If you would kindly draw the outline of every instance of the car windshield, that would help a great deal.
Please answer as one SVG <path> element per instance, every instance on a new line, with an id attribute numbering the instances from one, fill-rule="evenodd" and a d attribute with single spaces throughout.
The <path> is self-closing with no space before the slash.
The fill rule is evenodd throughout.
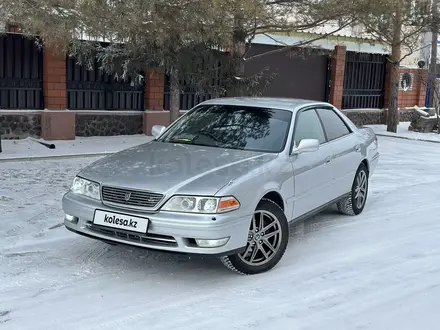
<path id="1" fill-rule="evenodd" d="M 289 130 L 292 113 L 286 110 L 271 109 L 254 107 L 230 105 L 201 105 L 192 110 L 185 116 L 179 119 L 171 128 L 156 140 L 160 142 L 179 143 L 224 148 L 257 151 L 275 153 L 281 152 L 284 148 Z"/>

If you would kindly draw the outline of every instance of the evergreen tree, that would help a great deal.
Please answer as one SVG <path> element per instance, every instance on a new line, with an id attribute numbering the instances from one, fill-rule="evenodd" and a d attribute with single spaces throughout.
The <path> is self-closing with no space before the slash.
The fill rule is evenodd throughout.
<path id="1" fill-rule="evenodd" d="M 393 132 L 397 132 L 397 126 L 399 122 L 398 102 L 399 80 L 400 82 L 399 70 L 400 64 L 403 59 L 415 52 L 420 50 L 420 36 L 430 24 L 431 14 L 430 1 L 424 0 L 415 1 L 413 0 L 368 0 L 363 3 L 364 7 L 364 11 L 359 13 L 359 21 L 365 28 L 365 32 L 373 36 L 378 40 L 390 46 L 391 50 L 391 54 L 389 60 L 391 66 L 390 77 L 390 97 L 388 106 L 387 127 L 387 131 Z M 406 51 L 402 55 L 402 50 Z"/>
<path id="2" fill-rule="evenodd" d="M 170 99 L 171 121 L 179 117 L 181 81 L 183 75 L 197 90 L 211 93 L 216 96 L 225 95 L 256 95 L 272 78 L 264 72 L 251 76 L 244 76 L 244 64 L 254 58 L 246 55 L 255 35 L 265 33 L 303 31 L 337 20 L 340 26 L 335 31 L 354 23 L 359 6 L 351 0 L 320 0 L 314 1 L 292 0 L 116 0 L 16 0 L 4 4 L 11 19 L 21 24 L 23 32 L 32 35 L 38 34 L 43 41 L 76 58 L 77 62 L 90 66 L 97 59 L 102 70 L 118 78 L 137 83 L 143 79 L 143 73 L 146 69 L 159 68 L 170 77 Z M 230 57 L 225 54 L 226 49 L 230 50 Z M 297 48 L 291 45 L 286 47 L 292 50 Z M 222 81 L 213 85 L 213 80 Z M 220 61 L 222 70 L 218 70 Z"/>

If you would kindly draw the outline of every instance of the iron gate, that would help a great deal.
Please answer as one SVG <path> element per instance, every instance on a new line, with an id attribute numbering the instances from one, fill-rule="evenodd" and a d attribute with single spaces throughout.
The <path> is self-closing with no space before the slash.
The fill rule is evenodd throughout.
<path id="1" fill-rule="evenodd" d="M 347 52 L 346 57 L 343 94 L 342 103 L 342 109 L 377 108 L 383 108 L 384 102 L 385 81 L 387 60 L 385 55 L 377 54 L 360 53 L 352 52 Z"/>
<path id="2" fill-rule="evenodd" d="M 184 78 L 180 80 L 181 93 L 180 94 L 180 110 L 188 110 L 200 103 L 213 98 L 213 95 L 209 93 L 199 93 L 194 85 L 189 81 Z M 164 110 L 170 110 L 170 90 L 169 75 L 165 75 L 164 80 Z"/>
<path id="3" fill-rule="evenodd" d="M 200 103 L 213 98 L 219 97 L 221 88 L 223 71 L 222 68 L 222 56 L 226 56 L 226 53 L 216 53 L 212 57 L 208 55 L 206 58 L 202 58 L 199 68 L 199 72 L 193 75 L 188 73 L 183 75 L 180 80 L 180 86 L 181 90 L 180 95 L 180 110 L 188 110 Z M 166 74 L 164 77 L 164 110 L 170 110 L 170 77 Z M 205 75 L 202 79 L 207 79 L 203 84 L 208 92 L 201 92 L 202 88 L 197 88 L 197 83 L 200 83 L 201 75 Z"/>
<path id="4" fill-rule="evenodd" d="M 118 81 L 112 76 L 100 71 L 96 59 L 92 70 L 88 70 L 84 65 L 78 65 L 74 58 L 67 57 L 67 99 L 68 109 L 77 110 L 144 110 L 144 85 L 131 85 L 130 82 Z"/>
<path id="5" fill-rule="evenodd" d="M 42 52 L 36 45 L 35 40 L 27 38 L 19 34 L 7 34 L 0 37 L 0 109 L 43 109 L 43 59 Z"/>

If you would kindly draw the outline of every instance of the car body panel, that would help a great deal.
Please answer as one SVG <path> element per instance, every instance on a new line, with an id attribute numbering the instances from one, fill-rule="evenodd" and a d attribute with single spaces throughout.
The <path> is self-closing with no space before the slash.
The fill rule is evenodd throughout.
<path id="1" fill-rule="evenodd" d="M 283 201 L 281 207 L 289 221 L 295 221 L 346 195 L 350 190 L 358 166 L 365 160 L 371 175 L 377 165 L 379 156 L 375 133 L 370 128 L 358 128 L 340 111 L 328 103 L 291 99 L 257 98 L 224 98 L 206 101 L 200 104 L 219 104 L 264 107 L 293 111 L 292 120 L 284 150 L 279 153 L 268 153 L 153 141 L 131 148 L 101 159 L 81 170 L 78 175 L 103 185 L 165 194 L 163 200 L 152 209 L 141 209 L 123 205 L 105 205 L 100 201 L 68 192 L 64 195 L 62 203 L 64 212 L 79 219 L 76 223 L 65 219 L 65 224 L 68 229 L 91 237 L 136 246 L 178 252 L 223 255 L 239 250 L 246 246 L 250 222 L 256 206 L 267 193 L 277 193 Z M 291 154 L 295 120 L 298 112 L 305 108 L 322 106 L 332 109 L 337 113 L 353 133 L 321 145 L 317 151 L 299 154 Z M 151 220 L 147 234 L 169 236 L 175 240 L 175 246 L 166 246 L 131 241 L 93 230 L 93 213 L 96 209 L 147 217 Z M 230 212 L 215 215 L 166 212 L 160 209 L 172 195 L 233 196 L 240 202 L 240 208 Z M 229 242 L 225 246 L 214 248 L 201 248 L 188 243 L 188 238 L 217 239 L 230 236 Z"/>
<path id="2" fill-rule="evenodd" d="M 251 216 L 242 216 L 238 213 L 231 212 L 227 214 L 219 215 L 215 215 L 215 222 L 212 215 L 190 214 L 181 214 L 174 212 L 160 212 L 152 214 L 146 214 L 142 212 L 122 209 L 108 206 L 104 206 L 99 202 L 86 197 L 78 196 L 69 192 L 63 196 L 62 203 L 63 209 L 66 214 L 74 215 L 79 219 L 77 223 L 65 220 L 64 223 L 70 230 L 83 233 L 104 240 L 108 240 L 117 243 L 128 244 L 139 247 L 144 247 L 152 249 L 157 249 L 174 252 L 205 254 L 219 254 L 229 251 L 239 249 L 243 247 L 243 240 L 247 240 L 248 230 L 248 226 Z M 139 242 L 135 240 L 128 240 L 112 235 L 102 233 L 91 228 L 93 222 L 94 212 L 97 210 L 104 210 L 118 214 L 129 214 L 135 216 L 148 218 L 150 222 L 147 233 L 149 235 L 155 235 L 159 239 L 163 239 L 167 237 L 172 237 L 176 244 L 164 246 L 152 239 L 153 242 Z M 221 239 L 219 238 L 231 237 L 227 244 L 218 248 L 199 248 L 193 244 L 190 244 L 189 239 Z M 108 231 L 114 231 L 111 227 Z M 136 236 L 139 233 L 132 233 Z"/>
<path id="3" fill-rule="evenodd" d="M 169 143 L 161 143 L 152 141 L 101 159 L 80 171 L 79 176 L 99 183 L 104 186 L 119 187 L 125 187 L 136 190 L 145 190 L 162 193 L 168 196 L 175 194 L 190 194 L 213 195 L 229 181 L 274 159 L 276 155 L 250 151 L 232 150 L 222 150 L 218 148 Z"/>
<path id="4" fill-rule="evenodd" d="M 295 197 L 293 213 L 291 217 L 296 218 L 326 203 L 334 198 L 333 187 L 335 180 L 329 164 L 326 159 L 329 159 L 332 155 L 332 150 L 330 145 L 321 145 L 318 152 L 306 153 L 294 156 L 291 159 L 293 168 Z"/>

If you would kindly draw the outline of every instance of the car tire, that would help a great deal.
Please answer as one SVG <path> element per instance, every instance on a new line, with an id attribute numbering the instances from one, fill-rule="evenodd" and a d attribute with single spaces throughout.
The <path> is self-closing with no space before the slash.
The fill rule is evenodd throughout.
<path id="1" fill-rule="evenodd" d="M 365 206 L 368 194 L 368 185 L 369 175 L 368 170 L 364 163 L 361 163 L 356 173 L 352 186 L 350 194 L 346 197 L 337 203 L 337 207 L 339 211 L 343 214 L 348 215 L 356 215 L 360 214 L 363 210 Z M 363 196 L 362 198 L 361 193 Z"/>
<path id="2" fill-rule="evenodd" d="M 250 225 L 248 239 L 248 243 L 244 252 L 232 255 L 222 257 L 221 260 L 226 267 L 243 275 L 252 275 L 266 272 L 273 268 L 278 264 L 285 252 L 288 244 L 289 236 L 289 227 L 287 219 L 283 211 L 277 203 L 267 199 L 262 199 L 256 209 Z"/>

